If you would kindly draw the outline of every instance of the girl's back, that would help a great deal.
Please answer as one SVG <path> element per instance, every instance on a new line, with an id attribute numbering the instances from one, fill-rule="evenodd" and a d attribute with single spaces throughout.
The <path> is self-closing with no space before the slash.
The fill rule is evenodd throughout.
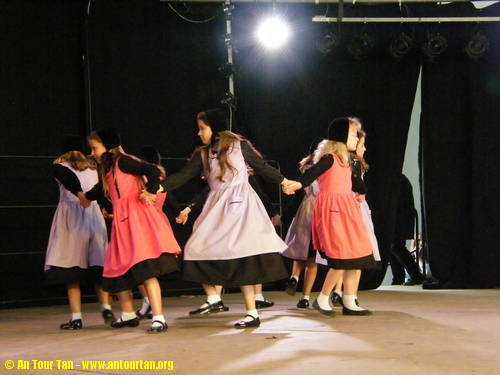
<path id="1" fill-rule="evenodd" d="M 84 169 L 86 170 L 81 171 L 74 168 L 67 162 L 63 162 L 59 164 L 71 170 L 75 174 L 79 181 L 82 189 L 85 192 L 91 189 L 98 181 L 98 176 L 96 171 L 89 168 Z M 68 201 L 72 202 L 79 203 L 79 199 L 72 193 L 68 190 L 59 182 L 60 198 L 60 202 L 64 201 Z"/>

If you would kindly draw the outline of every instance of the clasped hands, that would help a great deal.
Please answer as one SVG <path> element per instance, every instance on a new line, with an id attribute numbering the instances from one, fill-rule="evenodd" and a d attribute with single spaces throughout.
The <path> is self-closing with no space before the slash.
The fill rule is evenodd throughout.
<path id="1" fill-rule="evenodd" d="M 156 202 L 158 192 L 159 193 L 161 193 L 165 191 L 162 185 L 160 185 L 158 189 L 156 194 L 150 193 L 145 189 L 142 190 L 140 195 L 139 198 L 142 202 L 148 205 L 154 205 Z"/>
<path id="2" fill-rule="evenodd" d="M 289 180 L 285 178 L 281 183 L 283 193 L 288 195 L 295 194 L 295 190 L 296 191 L 302 188 L 302 184 L 300 182 L 292 180 Z"/>
<path id="3" fill-rule="evenodd" d="M 143 190 L 140 195 L 139 197 L 141 201 L 148 205 L 152 205 L 155 204 L 157 196 L 156 194 L 150 193 L 146 190 Z"/>
<path id="4" fill-rule="evenodd" d="M 80 191 L 81 192 L 78 192 L 77 196 L 80 202 L 80 204 L 83 208 L 87 208 L 90 207 L 91 203 L 91 201 L 87 199 L 84 193 Z"/>

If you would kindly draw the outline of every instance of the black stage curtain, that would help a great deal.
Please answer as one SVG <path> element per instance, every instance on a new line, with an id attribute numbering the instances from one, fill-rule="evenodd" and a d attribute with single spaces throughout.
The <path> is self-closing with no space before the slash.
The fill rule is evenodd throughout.
<path id="1" fill-rule="evenodd" d="M 491 288 L 500 285 L 500 207 L 498 196 L 500 189 L 500 175 L 498 165 L 498 157 L 500 145 L 500 129 L 498 121 L 498 108 L 500 96 L 500 46 L 497 42 L 500 29 L 498 23 L 485 24 L 449 25 L 440 29 L 442 35 L 448 39 L 449 47 L 443 54 L 430 61 L 426 59 L 423 65 L 422 110 L 421 130 L 422 134 L 423 184 L 428 245 L 431 269 L 434 277 L 440 280 L 443 287 Z M 489 39 L 489 49 L 485 55 L 475 60 L 468 57 L 463 50 L 464 41 L 478 31 Z M 483 10 L 482 15 L 500 16 L 500 8 L 498 4 Z M 459 15 L 467 13 L 461 9 Z"/>
<path id="2" fill-rule="evenodd" d="M 2 135 L 0 139 L 0 166 L 2 181 L 0 192 L 0 308 L 7 300 L 21 303 L 25 300 L 51 298 L 55 296 L 64 296 L 64 292 L 50 290 L 43 287 L 43 264 L 54 208 L 58 198 L 56 182 L 51 178 L 50 167 L 54 156 L 59 154 L 64 134 L 84 134 L 85 117 L 84 86 L 82 71 L 82 24 L 84 11 L 87 1 L 32 1 L 1 1 L 0 14 L 2 55 L 0 59 L 0 106 Z"/>

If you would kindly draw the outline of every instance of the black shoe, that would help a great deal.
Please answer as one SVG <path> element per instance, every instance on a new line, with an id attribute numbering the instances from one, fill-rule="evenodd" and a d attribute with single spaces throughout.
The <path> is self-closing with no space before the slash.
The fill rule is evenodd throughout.
<path id="1" fill-rule="evenodd" d="M 444 287 L 443 283 L 439 280 L 433 278 L 429 278 L 424 281 L 422 285 L 422 289 L 429 289 L 433 290 L 438 289 L 444 289 Z"/>
<path id="2" fill-rule="evenodd" d="M 305 309 L 309 308 L 309 300 L 305 299 L 301 299 L 297 304 L 297 308 L 301 309 Z"/>
<path id="3" fill-rule="evenodd" d="M 259 317 L 256 317 L 256 318 L 251 315 L 246 315 L 246 317 L 251 317 L 252 319 L 251 321 L 247 321 L 249 322 L 243 320 L 234 324 L 235 327 L 238 328 L 245 328 L 256 327 L 260 326 L 260 321 Z"/>
<path id="4" fill-rule="evenodd" d="M 111 323 L 111 327 L 114 328 L 133 327 L 137 327 L 139 324 L 139 320 L 137 317 L 129 320 L 123 321 L 122 322 L 121 318 Z"/>
<path id="5" fill-rule="evenodd" d="M 255 301 L 257 310 L 258 309 L 261 308 L 265 308 L 272 307 L 274 304 L 274 302 L 270 300 L 266 299 L 264 299 L 264 301 L 257 300 Z"/>
<path id="6" fill-rule="evenodd" d="M 406 286 L 408 286 L 419 285 L 423 283 L 424 279 L 423 277 L 416 279 L 410 278 L 403 284 Z"/>
<path id="7" fill-rule="evenodd" d="M 198 308 L 198 309 L 189 312 L 190 317 L 191 316 L 198 315 L 205 315 L 215 313 L 224 312 L 230 310 L 228 309 L 230 308 L 225 306 L 222 300 L 215 303 L 213 304 L 209 304 L 208 301 L 206 302 L 207 306 Z"/>
<path id="8" fill-rule="evenodd" d="M 83 328 L 83 324 L 81 319 L 77 319 L 73 320 L 70 320 L 69 322 L 61 324 L 60 327 L 60 329 L 69 330 L 76 330 L 81 329 Z"/>
<path id="9" fill-rule="evenodd" d="M 334 306 L 342 306 L 343 308 L 343 303 L 342 296 L 335 292 L 333 292 L 331 296 L 331 301 Z"/>
<path id="10" fill-rule="evenodd" d="M 110 324 L 116 320 L 114 313 L 110 310 L 108 309 L 106 309 L 102 311 L 102 316 L 104 320 L 105 324 Z"/>
<path id="11" fill-rule="evenodd" d="M 166 322 L 162 322 L 158 320 L 155 320 L 151 323 L 159 323 L 162 325 L 160 326 L 155 327 L 151 326 L 146 332 L 151 334 L 165 332 L 168 328 L 168 326 Z"/>
<path id="12" fill-rule="evenodd" d="M 140 313 L 140 309 L 139 309 L 135 312 L 139 320 L 148 319 L 152 319 L 153 316 L 151 306 L 149 306 L 146 312 L 147 313 L 142 314 Z"/>
<path id="13" fill-rule="evenodd" d="M 313 308 L 317 310 L 322 314 L 327 316 L 331 316 L 335 314 L 334 310 L 325 310 L 320 307 L 317 301 L 317 299 L 315 299 L 312 306 L 313 306 Z"/>
<path id="14" fill-rule="evenodd" d="M 363 316 L 372 315 L 373 313 L 369 310 L 362 310 L 360 311 L 348 309 L 348 308 L 344 306 L 342 311 L 343 315 L 359 316 Z"/>
<path id="15" fill-rule="evenodd" d="M 285 291 L 288 295 L 294 296 L 296 293 L 297 285 L 298 283 L 296 279 L 292 277 L 286 282 Z"/>
<path id="16" fill-rule="evenodd" d="M 404 281 L 395 281 L 393 280 L 391 284 L 392 285 L 403 285 L 404 283 Z"/>

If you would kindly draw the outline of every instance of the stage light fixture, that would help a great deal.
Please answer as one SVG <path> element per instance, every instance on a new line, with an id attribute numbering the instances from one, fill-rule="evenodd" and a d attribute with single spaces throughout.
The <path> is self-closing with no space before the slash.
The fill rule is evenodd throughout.
<path id="1" fill-rule="evenodd" d="M 316 42 L 316 49 L 323 54 L 327 55 L 340 45 L 340 38 L 337 34 L 333 32 L 329 32 Z"/>
<path id="2" fill-rule="evenodd" d="M 233 64 L 228 62 L 222 64 L 218 67 L 218 71 L 224 75 L 227 78 L 236 73 L 236 71 Z"/>
<path id="3" fill-rule="evenodd" d="M 430 35 L 427 41 L 423 44 L 422 48 L 422 52 L 432 60 L 441 54 L 447 49 L 448 45 L 447 39 L 439 33 L 435 33 Z"/>
<path id="4" fill-rule="evenodd" d="M 409 35 L 402 31 L 390 42 L 389 48 L 389 52 L 391 56 L 398 60 L 402 59 L 405 56 L 413 49 L 414 39 Z"/>
<path id="5" fill-rule="evenodd" d="M 226 92 L 220 101 L 221 104 L 226 105 L 232 108 L 236 108 L 237 104 L 236 97 L 230 92 Z"/>
<path id="6" fill-rule="evenodd" d="M 354 38 L 347 46 L 348 51 L 355 59 L 360 60 L 366 58 L 371 51 L 375 45 L 375 38 L 365 32 L 364 32 Z"/>
<path id="7" fill-rule="evenodd" d="M 477 31 L 466 44 L 464 49 L 467 55 L 474 60 L 476 60 L 483 56 L 487 52 L 489 48 L 489 41 L 487 37 Z"/>
<path id="8" fill-rule="evenodd" d="M 275 50 L 283 46 L 289 39 L 291 34 L 290 29 L 286 23 L 278 16 L 273 16 L 263 20 L 258 26 L 256 33 L 256 37 L 259 42 L 266 48 L 270 50 Z"/>

